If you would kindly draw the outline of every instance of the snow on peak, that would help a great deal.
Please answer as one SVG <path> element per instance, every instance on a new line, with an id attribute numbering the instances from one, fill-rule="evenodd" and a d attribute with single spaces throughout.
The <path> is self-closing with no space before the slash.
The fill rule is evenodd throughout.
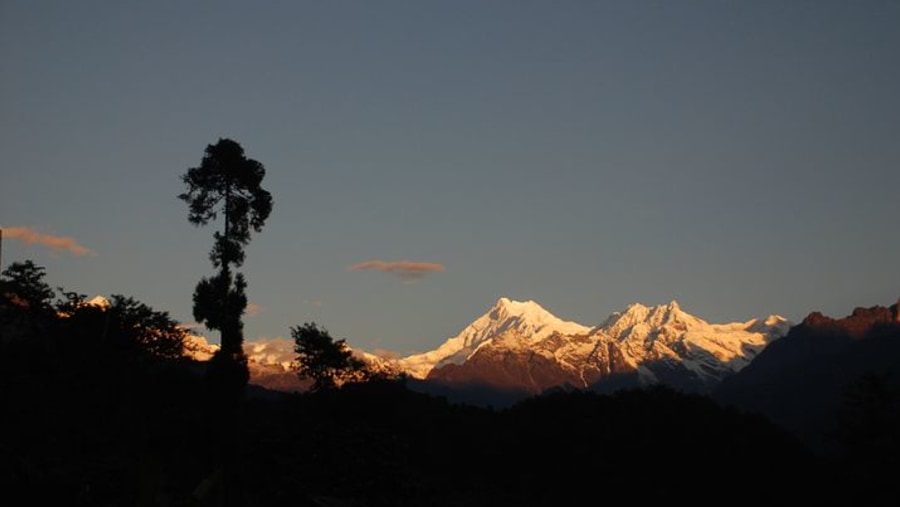
<path id="1" fill-rule="evenodd" d="M 111 304 L 109 300 L 105 297 L 101 295 L 98 295 L 87 301 L 86 300 L 85 305 L 90 306 L 97 307 L 105 310 L 110 308 Z"/>
<path id="2" fill-rule="evenodd" d="M 543 328 L 549 325 L 566 324 L 566 323 L 549 312 L 533 300 L 522 301 L 515 301 L 504 297 L 499 299 L 496 303 L 486 315 L 492 321 L 503 323 L 514 320 L 519 324 L 525 327 Z"/>
<path id="3" fill-rule="evenodd" d="M 281 368 L 285 371 L 289 371 L 292 367 L 296 354 L 294 350 L 294 342 L 288 339 L 277 337 L 279 338 L 265 339 L 261 338 L 251 341 L 246 341 L 243 346 L 244 351 L 249 360 L 262 365 L 277 366 Z"/>
<path id="4" fill-rule="evenodd" d="M 668 303 L 650 307 L 639 303 L 633 303 L 627 306 L 624 312 L 616 312 L 611 315 L 595 331 L 602 330 L 613 336 L 621 337 L 629 333 L 637 327 L 645 327 L 651 329 L 671 325 L 686 329 L 707 326 L 707 322 L 682 310 L 680 305 L 675 299 Z"/>
<path id="5" fill-rule="evenodd" d="M 662 361 L 667 364 L 678 363 L 694 373 L 698 380 L 710 384 L 727 374 L 739 370 L 770 342 L 784 335 L 790 327 L 790 321 L 776 315 L 744 322 L 713 324 L 684 311 L 677 300 L 649 307 L 636 302 L 611 315 L 601 324 L 592 329 L 577 323 L 560 319 L 534 301 L 517 301 L 502 296 L 487 312 L 434 350 L 392 361 L 395 366 L 417 378 L 425 378 L 433 370 L 449 364 L 462 364 L 481 350 L 504 349 L 541 350 L 573 372 L 597 367 L 597 350 L 607 351 L 616 356 L 619 366 L 626 365 L 636 369 L 652 381 L 653 374 L 651 366 Z"/>
<path id="6" fill-rule="evenodd" d="M 184 356 L 199 361 L 205 361 L 211 359 L 215 353 L 221 347 L 217 344 L 210 344 L 205 336 L 196 335 L 188 333 L 185 337 L 184 346 Z"/>
<path id="7" fill-rule="evenodd" d="M 507 298 L 500 298 L 491 310 L 464 329 L 456 338 L 461 338 L 464 344 L 468 346 L 476 346 L 483 342 L 510 330 L 538 341 L 555 333 L 567 335 L 588 333 L 589 328 L 573 322 L 563 320 L 557 317 L 532 300 L 522 302 L 511 300 Z"/>
<path id="8" fill-rule="evenodd" d="M 400 365 L 414 376 L 424 378 L 431 369 L 442 364 L 463 362 L 479 347 L 506 333 L 514 333 L 533 341 L 538 341 L 557 333 L 563 335 L 587 334 L 591 328 L 577 323 L 560 319 L 532 300 L 522 302 L 500 297 L 492 308 L 461 331 L 458 335 L 447 340 L 437 349 L 427 353 L 410 356 L 399 360 Z"/>
<path id="9" fill-rule="evenodd" d="M 106 297 L 98 295 L 89 300 L 81 299 L 74 302 L 72 308 L 67 310 L 61 310 L 57 312 L 58 317 L 67 318 L 71 317 L 73 309 L 84 308 L 95 308 L 101 311 L 108 311 L 112 306 L 111 302 Z"/>
<path id="10" fill-rule="evenodd" d="M 614 313 L 602 324 L 592 331 L 591 336 L 601 340 L 608 340 L 620 346 L 625 359 L 635 364 L 641 364 L 648 360 L 657 360 L 667 358 L 679 363 L 696 374 L 697 378 L 717 380 L 744 367 L 765 346 L 787 333 L 791 323 L 782 317 L 775 315 L 762 319 L 721 324 L 711 324 L 682 310 L 678 302 L 674 300 L 666 304 L 650 307 L 637 303 L 630 304 L 624 312 Z"/>
<path id="11" fill-rule="evenodd" d="M 793 323 L 780 315 L 774 314 L 762 319 L 754 319 L 746 323 L 746 328 L 752 332 L 771 333 L 769 334 L 786 335 Z"/>

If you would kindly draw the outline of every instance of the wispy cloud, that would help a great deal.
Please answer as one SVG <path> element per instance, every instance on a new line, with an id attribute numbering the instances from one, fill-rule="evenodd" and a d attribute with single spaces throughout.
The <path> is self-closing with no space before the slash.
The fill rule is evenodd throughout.
<path id="1" fill-rule="evenodd" d="M 251 302 L 247 304 L 246 311 L 246 315 L 249 317 L 255 317 L 263 312 L 263 308 L 259 305 Z"/>
<path id="2" fill-rule="evenodd" d="M 423 278 L 428 274 L 435 272 L 440 272 L 445 270 L 445 266 L 437 263 L 417 262 L 405 260 L 395 261 L 370 260 L 352 265 L 348 269 L 353 271 L 372 270 L 376 270 L 393 275 L 399 278 L 405 283 L 409 283 L 417 281 Z"/>
<path id="3" fill-rule="evenodd" d="M 29 227 L 7 227 L 2 229 L 3 237 L 8 238 L 16 239 L 29 244 L 39 244 L 57 251 L 62 250 L 67 251 L 75 255 L 97 255 L 93 251 L 79 244 L 74 238 L 41 233 Z"/>

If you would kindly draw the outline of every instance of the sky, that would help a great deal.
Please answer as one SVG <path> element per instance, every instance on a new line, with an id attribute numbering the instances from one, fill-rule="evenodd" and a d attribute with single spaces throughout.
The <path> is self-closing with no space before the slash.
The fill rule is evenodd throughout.
<path id="1" fill-rule="evenodd" d="M 536 301 L 561 318 L 593 326 L 633 302 L 653 305 L 678 300 L 684 310 L 712 322 L 733 322 L 777 313 L 797 322 L 813 310 L 840 318 L 859 306 L 890 305 L 900 297 L 900 29 L 899 1 L 500 1 L 59 1 L 1 0 L 0 9 L 0 224 L 4 231 L 1 265 L 29 259 L 46 268 L 46 282 L 90 296 L 120 294 L 136 298 L 186 324 L 193 324 L 191 295 L 200 277 L 214 274 L 207 255 L 220 222 L 197 228 L 188 222 L 181 175 L 200 163 L 206 145 L 230 138 L 267 169 L 262 186 L 271 192 L 275 207 L 261 232 L 252 234 L 243 268 L 250 303 L 244 326 L 248 342 L 290 336 L 291 327 L 314 321 L 355 348 L 409 353 L 431 350 L 489 309 L 499 297 Z"/>

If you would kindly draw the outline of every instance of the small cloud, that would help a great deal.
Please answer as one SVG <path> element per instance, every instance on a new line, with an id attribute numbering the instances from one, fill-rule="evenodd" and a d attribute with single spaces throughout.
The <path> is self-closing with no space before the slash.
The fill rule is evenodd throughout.
<path id="1" fill-rule="evenodd" d="M 2 236 L 20 240 L 28 244 L 39 244 L 57 251 L 64 250 L 76 255 L 97 255 L 93 251 L 81 245 L 74 239 L 70 237 L 58 236 L 41 233 L 29 227 L 11 227 L 7 228 L 2 228 Z"/>
<path id="2" fill-rule="evenodd" d="M 307 300 L 309 299 L 303 301 L 305 302 L 303 303 L 314 306 L 316 308 L 321 308 L 322 306 L 322 301 L 318 299 L 312 300 Z"/>
<path id="3" fill-rule="evenodd" d="M 260 305 L 253 303 L 248 303 L 246 309 L 246 315 L 249 317 L 255 317 L 262 313 L 264 309 Z"/>
<path id="4" fill-rule="evenodd" d="M 445 266 L 437 263 L 417 262 L 405 260 L 388 262 L 379 260 L 371 260 L 351 265 L 348 269 L 353 271 L 370 270 L 376 270 L 396 276 L 401 279 L 404 283 L 411 283 L 420 280 L 430 273 L 435 272 L 440 272 L 445 270 Z"/>

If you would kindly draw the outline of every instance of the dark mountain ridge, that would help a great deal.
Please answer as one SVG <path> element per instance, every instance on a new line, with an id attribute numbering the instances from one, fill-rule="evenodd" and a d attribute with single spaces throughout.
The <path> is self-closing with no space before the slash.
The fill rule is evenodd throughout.
<path id="1" fill-rule="evenodd" d="M 839 412 L 847 401 L 848 391 L 867 375 L 877 376 L 892 386 L 900 388 L 900 323 L 898 304 L 889 306 L 857 307 L 846 317 L 834 319 L 815 311 L 790 330 L 786 336 L 770 344 L 747 367 L 723 381 L 713 394 L 713 398 L 724 404 L 736 406 L 743 410 L 761 413 L 783 427 L 801 436 L 809 445 L 821 450 L 832 449 L 838 444 Z"/>

